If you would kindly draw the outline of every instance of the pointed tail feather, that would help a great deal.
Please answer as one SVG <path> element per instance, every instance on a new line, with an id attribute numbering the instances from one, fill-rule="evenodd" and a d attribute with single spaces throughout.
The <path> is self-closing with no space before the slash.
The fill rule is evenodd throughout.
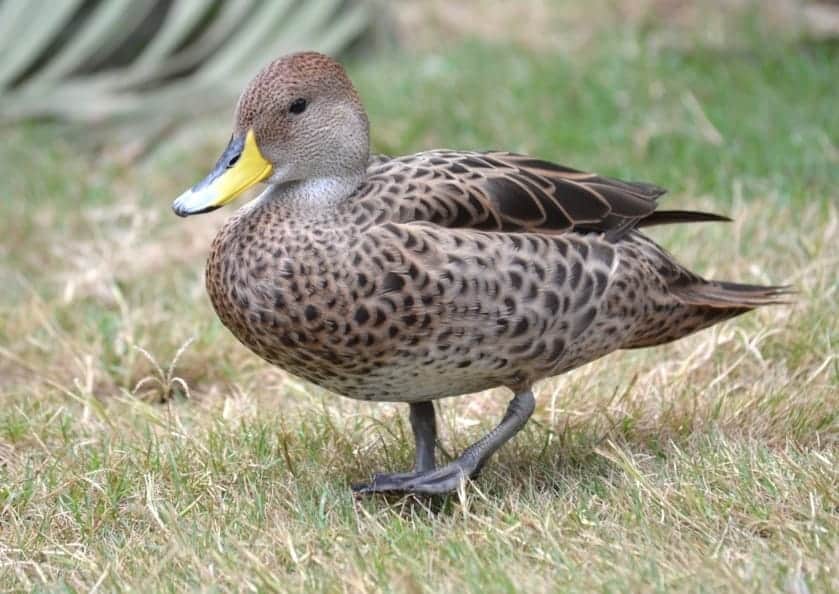
<path id="1" fill-rule="evenodd" d="M 659 210 L 653 212 L 648 216 L 640 220 L 637 224 L 638 227 L 642 227 L 658 225 L 684 223 L 709 222 L 731 222 L 732 220 L 727 216 L 697 211 L 669 210 Z"/>
<path id="2" fill-rule="evenodd" d="M 767 305 L 788 304 L 792 302 L 791 296 L 797 292 L 791 285 L 765 286 L 744 284 L 722 281 L 702 281 L 680 286 L 671 287 L 672 293 L 684 303 L 693 305 L 717 308 L 742 308 L 746 310 Z"/>
<path id="3" fill-rule="evenodd" d="M 692 282 L 670 286 L 670 293 L 680 301 L 679 314 L 671 323 L 662 324 L 660 319 L 653 319 L 647 326 L 642 326 L 634 337 L 625 344 L 622 348 L 639 348 L 657 345 L 672 341 L 717 323 L 746 313 L 760 306 L 790 303 L 795 290 L 789 286 L 760 286 L 718 281 L 705 281 L 697 278 Z"/>

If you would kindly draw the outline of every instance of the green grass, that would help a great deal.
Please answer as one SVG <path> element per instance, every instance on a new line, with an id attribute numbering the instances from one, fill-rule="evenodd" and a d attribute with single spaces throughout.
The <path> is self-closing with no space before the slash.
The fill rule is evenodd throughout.
<path id="1" fill-rule="evenodd" d="M 720 209 L 738 222 L 655 232 L 680 259 L 707 276 L 758 282 L 793 282 L 802 292 L 797 306 L 766 309 L 663 348 L 619 354 L 538 386 L 536 421 L 494 458 L 478 481 L 434 506 L 396 499 L 353 500 L 348 486 L 378 470 L 408 467 L 411 459 L 410 434 L 402 407 L 359 403 L 337 398 L 265 365 L 239 345 L 216 320 L 203 289 L 203 261 L 214 231 L 230 211 L 182 221 L 170 215 L 170 200 L 204 173 L 223 144 L 228 118 L 197 149 L 175 142 L 141 163 L 126 165 L 112 154 L 76 150 L 76 136 L 51 125 L 4 129 L 0 161 L 0 590 L 515 592 L 837 591 L 839 549 L 839 307 L 839 218 L 839 119 L 835 89 L 839 49 L 834 45 L 771 43 L 759 34 L 737 50 L 665 49 L 627 27 L 574 54 L 540 53 L 488 42 L 463 43 L 433 55 L 379 57 L 350 68 L 370 113 L 376 149 L 397 154 L 436 146 L 512 149 L 617 176 L 654 181 L 671 189 L 667 207 Z M 487 429 L 503 410 L 508 395 L 497 391 L 440 403 L 445 449 L 456 452 Z"/>

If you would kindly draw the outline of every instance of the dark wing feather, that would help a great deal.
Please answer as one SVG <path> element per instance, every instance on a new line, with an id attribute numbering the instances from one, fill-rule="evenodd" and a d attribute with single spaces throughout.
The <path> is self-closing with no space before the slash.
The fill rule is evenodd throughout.
<path id="1" fill-rule="evenodd" d="M 710 213 L 695 211 L 669 210 L 659 210 L 638 222 L 638 227 L 668 224 L 703 222 L 730 222 L 733 220 L 727 216 Z"/>
<path id="2" fill-rule="evenodd" d="M 604 232 L 615 238 L 635 227 L 676 222 L 725 220 L 717 215 L 684 211 L 656 211 L 657 199 L 666 191 L 652 184 L 611 179 L 530 157 L 511 153 L 485 152 L 433 151 L 390 160 L 371 159 L 367 182 L 360 192 L 359 201 L 377 201 L 385 212 L 384 218 L 401 222 L 425 221 L 448 227 L 473 228 L 487 231 L 560 233 L 572 230 Z"/>

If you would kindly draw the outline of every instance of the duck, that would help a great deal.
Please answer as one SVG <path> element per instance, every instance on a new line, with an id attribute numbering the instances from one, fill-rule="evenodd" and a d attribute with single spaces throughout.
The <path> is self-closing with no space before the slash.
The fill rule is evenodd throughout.
<path id="1" fill-rule="evenodd" d="M 267 187 L 225 221 L 211 245 L 205 273 L 206 288 L 218 318 L 240 342 L 262 359 L 333 393 L 358 400 L 407 403 L 415 448 L 413 469 L 400 472 L 382 472 L 352 487 L 357 494 L 438 495 L 448 493 L 477 476 L 493 454 L 523 428 L 535 409 L 534 384 L 617 351 L 664 344 L 765 305 L 785 303 L 791 288 L 708 280 L 686 269 L 642 231 L 653 225 L 731 220 L 708 212 L 657 209 L 663 189 L 650 183 L 613 179 L 530 156 L 502 151 L 430 150 L 400 157 L 370 154 L 369 118 L 343 66 L 333 58 L 316 52 L 301 52 L 279 57 L 261 70 L 246 87 L 236 103 L 232 136 L 209 175 L 174 200 L 173 211 L 182 218 L 219 209 L 259 182 Z M 499 424 L 447 464 L 437 464 L 438 439 L 434 400 L 506 386 L 513 395 Z"/>

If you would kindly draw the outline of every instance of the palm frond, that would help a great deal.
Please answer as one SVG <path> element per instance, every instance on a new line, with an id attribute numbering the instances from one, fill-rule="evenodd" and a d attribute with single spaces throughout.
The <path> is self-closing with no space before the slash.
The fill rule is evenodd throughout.
<path id="1" fill-rule="evenodd" d="M 153 0 L 144 3 L 131 0 L 6 0 L 0 4 L 0 121 L 48 117 L 77 121 L 98 121 L 116 118 L 139 118 L 174 119 L 178 113 L 207 111 L 232 100 L 249 77 L 274 56 L 300 49 L 315 49 L 335 55 L 363 36 L 371 24 L 371 6 L 362 0 Z"/>

